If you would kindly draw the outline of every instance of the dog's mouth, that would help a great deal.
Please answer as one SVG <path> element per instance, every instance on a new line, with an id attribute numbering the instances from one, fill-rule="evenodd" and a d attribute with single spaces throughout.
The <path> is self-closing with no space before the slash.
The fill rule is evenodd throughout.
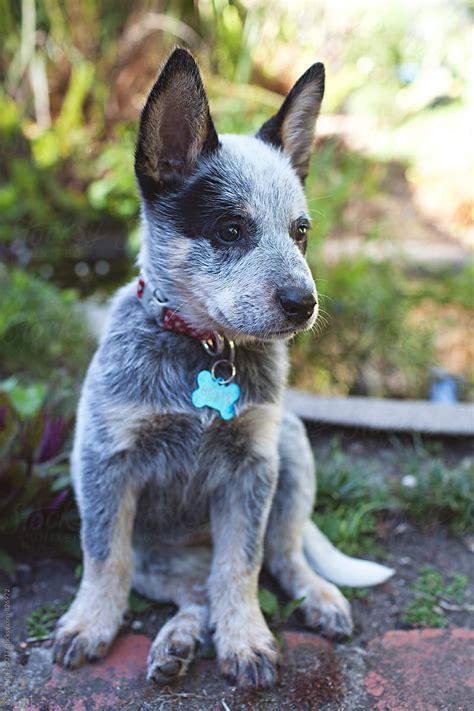
<path id="1" fill-rule="evenodd" d="M 259 329 L 232 323 L 218 307 L 212 317 L 216 325 L 216 330 L 220 331 L 230 339 L 235 341 L 244 340 L 248 340 L 273 341 L 290 339 L 299 333 L 307 330 L 312 327 L 316 319 L 312 317 L 301 323 L 297 324 L 293 324 L 285 328 L 273 328 Z"/>

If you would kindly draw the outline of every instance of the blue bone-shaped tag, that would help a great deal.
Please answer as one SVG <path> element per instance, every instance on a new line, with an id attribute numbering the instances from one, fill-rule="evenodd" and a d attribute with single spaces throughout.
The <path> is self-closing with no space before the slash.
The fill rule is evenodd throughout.
<path id="1" fill-rule="evenodd" d="M 198 388 L 192 392 L 192 403 L 196 408 L 209 407 L 219 411 L 221 418 L 225 420 L 229 420 L 233 418 L 235 414 L 235 404 L 240 396 L 240 388 L 236 383 L 225 384 L 219 379 L 215 379 L 210 371 L 204 370 L 198 373 L 197 380 Z"/>

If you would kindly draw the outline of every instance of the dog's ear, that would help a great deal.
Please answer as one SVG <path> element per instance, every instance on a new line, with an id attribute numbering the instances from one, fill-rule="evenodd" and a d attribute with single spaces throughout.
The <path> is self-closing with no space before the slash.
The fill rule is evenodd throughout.
<path id="1" fill-rule="evenodd" d="M 278 112 L 264 124 L 257 133 L 257 137 L 283 150 L 289 156 L 291 163 L 303 183 L 308 173 L 315 126 L 324 93 L 325 73 L 323 64 L 315 63 L 303 74 L 290 91 Z"/>
<path id="2" fill-rule="evenodd" d="M 203 153 L 217 150 L 219 142 L 210 114 L 206 95 L 198 67 L 192 55 L 186 49 L 176 48 L 163 67 L 155 84 L 150 93 L 142 113 L 135 156 L 135 172 L 141 189 L 145 197 L 150 197 L 163 190 L 175 187 L 193 172 L 198 157 Z"/>

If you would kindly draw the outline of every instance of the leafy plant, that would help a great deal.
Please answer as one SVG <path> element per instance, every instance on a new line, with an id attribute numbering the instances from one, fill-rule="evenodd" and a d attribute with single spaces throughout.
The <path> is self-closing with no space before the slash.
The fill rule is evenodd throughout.
<path id="1" fill-rule="evenodd" d="M 298 609 L 304 600 L 304 597 L 298 599 L 292 600 L 282 607 L 281 608 L 276 597 L 272 592 L 265 588 L 260 588 L 258 593 L 259 603 L 263 613 L 269 622 L 271 629 L 277 630 L 286 622 L 296 609 Z"/>
<path id="2" fill-rule="evenodd" d="M 36 640 L 43 639 L 47 639 L 51 636 L 57 621 L 62 614 L 68 609 L 71 600 L 44 605 L 32 611 L 26 621 L 28 637 Z"/>
<path id="3" fill-rule="evenodd" d="M 47 393 L 43 383 L 34 383 L 24 386 L 13 377 L 0 385 L 0 566 L 8 575 L 13 575 L 13 564 L 8 551 L 13 545 L 32 536 L 38 537 L 44 531 L 58 535 L 63 530 L 77 536 L 78 526 L 77 515 L 70 496 L 69 460 L 67 445 L 72 422 L 69 399 L 60 394 Z"/>
<path id="4" fill-rule="evenodd" d="M 468 583 L 467 575 L 454 574 L 448 583 L 444 576 L 434 568 L 428 566 L 421 569 L 417 580 L 409 586 L 416 595 L 406 608 L 403 619 L 407 624 L 418 627 L 443 627 L 446 623 L 445 613 L 446 607 L 442 608 L 443 603 L 454 603 L 461 605 L 464 599 L 464 593 Z"/>
<path id="5" fill-rule="evenodd" d="M 25 374 L 29 379 L 50 378 L 52 373 L 61 369 L 64 374 L 68 373 L 76 377 L 82 377 L 94 347 L 93 339 L 86 326 L 84 318 L 77 307 L 75 291 L 69 290 L 60 290 L 22 271 L 0 269 L 0 290 L 2 294 L 0 309 L 0 376 Z"/>
<path id="6" fill-rule="evenodd" d="M 318 267 L 316 277 L 320 276 L 323 307 L 323 319 L 326 323 L 321 326 L 319 337 L 315 339 L 313 334 L 305 334 L 297 339 L 293 356 L 294 367 L 293 382 L 301 386 L 333 393 L 379 396 L 397 396 L 426 397 L 430 368 L 434 363 L 433 335 L 428 325 L 413 329 L 409 324 L 410 302 L 406 290 L 406 279 L 398 266 L 392 262 L 372 263 L 367 257 L 359 256 L 351 260 L 343 259 L 334 266 L 326 268 Z"/>
<path id="7" fill-rule="evenodd" d="M 148 610 L 154 603 L 135 591 L 131 590 L 129 595 L 128 604 L 129 609 L 132 613 L 136 614 L 140 614 Z"/>

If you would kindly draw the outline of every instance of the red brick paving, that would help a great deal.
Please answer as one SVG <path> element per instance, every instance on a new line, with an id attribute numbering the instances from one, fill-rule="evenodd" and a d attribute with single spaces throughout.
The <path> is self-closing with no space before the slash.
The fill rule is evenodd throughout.
<path id="1" fill-rule="evenodd" d="M 302 632 L 283 632 L 284 650 L 279 683 L 275 689 L 265 692 L 237 691 L 220 678 L 214 660 L 200 659 L 193 666 L 188 676 L 172 687 L 159 688 L 146 680 L 146 659 L 151 642 L 145 635 L 123 634 L 117 639 L 106 659 L 72 672 L 54 666 L 51 678 L 26 698 L 18 698 L 15 708 L 30 711 L 92 711 L 98 709 L 140 708 L 161 709 L 231 709 L 231 711 L 268 709 L 308 711 L 320 708 L 331 711 L 474 711 L 474 632 L 456 628 L 444 630 L 433 629 L 389 632 L 370 642 L 368 657 L 359 650 L 359 659 L 364 659 L 361 674 L 357 672 L 353 662 L 348 664 L 341 658 L 345 655 L 332 643 L 316 635 Z"/>
<path id="2" fill-rule="evenodd" d="M 20 702 L 15 709 L 30 711 L 92 711 L 105 709 L 140 708 L 141 703 L 152 709 L 166 708 L 202 710 L 243 709 L 265 709 L 306 710 L 317 709 L 320 704 L 341 699 L 342 691 L 340 666 L 332 643 L 313 634 L 298 632 L 283 632 L 284 647 L 282 668 L 277 688 L 263 692 L 234 689 L 219 676 L 215 660 L 201 659 L 196 661 L 187 677 L 170 687 L 161 688 L 146 680 L 146 660 L 151 641 L 143 635 L 127 634 L 119 636 L 105 659 L 70 672 L 55 666 L 49 681 L 30 695 L 26 704 Z"/>
<path id="3" fill-rule="evenodd" d="M 455 628 L 446 630 L 432 629 L 388 632 L 383 637 L 372 640 L 369 644 L 371 655 L 370 671 L 366 676 L 364 682 L 369 699 L 372 699 L 374 711 L 474 711 L 474 631 Z"/>

